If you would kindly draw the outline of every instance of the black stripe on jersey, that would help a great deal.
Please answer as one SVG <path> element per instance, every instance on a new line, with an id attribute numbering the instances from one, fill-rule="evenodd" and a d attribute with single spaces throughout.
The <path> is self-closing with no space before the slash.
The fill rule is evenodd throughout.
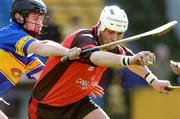
<path id="1" fill-rule="evenodd" d="M 120 54 L 120 51 L 118 46 L 116 46 L 116 47 L 109 51 L 110 52 L 117 54 Z"/>
<path id="2" fill-rule="evenodd" d="M 123 49 L 127 56 L 133 56 L 134 54 L 131 50 L 123 46 L 119 45 L 118 44 L 115 48 L 109 51 L 110 52 L 117 54 L 121 54 L 120 49 L 120 47 Z"/>
<path id="3" fill-rule="evenodd" d="M 133 56 L 134 54 L 131 50 L 125 47 L 121 46 L 125 51 L 127 56 Z"/>
<path id="4" fill-rule="evenodd" d="M 71 48 L 74 47 L 78 47 L 82 49 L 83 49 L 87 46 L 96 46 L 97 44 L 95 41 L 95 39 L 91 32 L 93 31 L 89 30 L 84 30 L 80 32 L 79 32 L 72 42 L 71 47 Z M 81 62 L 79 63 L 84 63 L 88 64 L 92 66 L 96 66 L 90 61 L 90 57 L 92 53 L 93 52 L 90 52 L 85 55 L 81 56 L 81 58 L 75 61 Z"/>
<path id="5" fill-rule="evenodd" d="M 38 82 L 33 91 L 33 97 L 39 101 L 41 101 L 48 93 L 56 83 L 61 77 L 69 66 L 74 62 L 72 61 L 67 61 L 63 63 L 60 62 L 51 70 Z"/>
<path id="6" fill-rule="evenodd" d="M 84 46 L 91 45 L 97 45 L 95 42 L 94 36 L 92 35 L 90 30 L 84 30 L 80 32 L 75 36 L 75 37 L 71 45 L 71 48 L 76 47 L 83 48 Z"/>

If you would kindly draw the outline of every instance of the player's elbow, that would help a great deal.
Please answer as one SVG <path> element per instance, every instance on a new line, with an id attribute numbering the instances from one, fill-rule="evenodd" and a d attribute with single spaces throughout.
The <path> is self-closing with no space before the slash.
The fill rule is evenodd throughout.
<path id="1" fill-rule="evenodd" d="M 97 52 L 93 52 L 90 57 L 91 62 L 97 65 L 102 61 L 102 57 L 99 55 L 101 55 L 99 51 L 95 51 Z"/>

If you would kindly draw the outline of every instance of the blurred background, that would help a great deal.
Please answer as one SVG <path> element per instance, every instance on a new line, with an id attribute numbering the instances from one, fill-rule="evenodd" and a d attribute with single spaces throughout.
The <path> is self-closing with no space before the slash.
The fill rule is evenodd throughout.
<path id="1" fill-rule="evenodd" d="M 129 28 L 125 35 L 127 37 L 145 32 L 146 31 L 153 29 L 173 20 L 180 22 L 180 14 L 177 12 L 180 11 L 180 0 L 43 0 L 47 5 L 49 9 L 50 22 L 49 27 L 46 28 L 40 38 L 53 40 L 60 43 L 67 35 L 80 28 L 90 28 L 97 23 L 102 8 L 106 5 L 117 5 L 124 9 L 128 16 L 129 20 Z M 129 71 L 126 67 L 122 69 L 111 69 L 107 70 L 100 83 L 100 84 L 105 90 L 105 94 L 103 98 L 94 99 L 107 113 L 112 119 L 180 119 L 180 92 L 173 92 L 168 95 L 163 95 L 157 92 L 149 86 L 143 79 Z M 172 59 L 175 61 L 180 61 L 180 23 L 173 28 L 173 30 L 164 35 L 157 37 L 150 37 L 139 40 L 124 45 L 131 49 L 136 53 L 142 50 L 149 50 L 155 53 L 157 60 L 153 66 L 149 67 L 156 76 L 160 79 L 170 80 L 173 85 L 180 85 L 180 77 L 173 73 L 169 65 L 169 61 Z M 28 98 L 29 100 L 34 83 L 33 81 L 29 81 L 25 76 L 22 76 L 20 83 L 13 89 L 7 93 L 3 98 L 12 105 L 8 106 L 0 102 L 0 109 L 7 114 L 10 119 L 28 119 L 27 112 Z M 12 0 L 0 0 L 0 28 L 8 24 L 10 19 L 10 9 L 12 4 Z M 46 62 L 47 58 L 40 57 L 43 62 Z"/>

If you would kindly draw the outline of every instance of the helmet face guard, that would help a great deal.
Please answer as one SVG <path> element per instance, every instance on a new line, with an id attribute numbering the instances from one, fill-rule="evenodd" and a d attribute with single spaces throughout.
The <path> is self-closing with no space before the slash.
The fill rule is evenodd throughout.
<path id="1" fill-rule="evenodd" d="M 12 7 L 11 12 L 11 16 L 12 20 L 16 22 L 21 26 L 22 26 L 27 22 L 26 19 L 29 15 L 29 14 L 33 12 L 35 13 L 39 13 L 45 15 L 43 22 L 43 25 L 46 26 L 47 26 L 48 22 L 46 21 L 48 21 L 47 10 L 46 5 L 40 0 L 15 0 Z M 18 22 L 15 17 L 15 14 L 18 13 L 23 17 L 23 22 Z M 39 35 L 39 33 L 35 33 L 35 30 L 33 34 L 33 31 L 29 31 L 25 28 L 23 29 L 33 36 L 35 36 Z"/>
<path id="2" fill-rule="evenodd" d="M 104 31 L 106 28 L 111 30 L 113 31 L 125 33 L 128 28 L 128 19 L 126 13 L 124 12 L 125 11 L 116 6 L 107 6 L 105 7 L 104 8 L 101 13 L 99 21 L 100 28 L 99 29 L 100 31 Z"/>

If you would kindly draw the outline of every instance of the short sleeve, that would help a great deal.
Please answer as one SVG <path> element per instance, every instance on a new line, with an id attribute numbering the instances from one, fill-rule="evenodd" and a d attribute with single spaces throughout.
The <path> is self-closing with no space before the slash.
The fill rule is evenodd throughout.
<path id="1" fill-rule="evenodd" d="M 95 46 L 96 45 L 94 39 L 93 35 L 91 34 L 81 33 L 83 34 L 79 33 L 74 39 L 72 43 L 71 48 L 74 47 L 78 47 L 82 49 L 83 50 L 91 48 Z M 88 64 L 92 66 L 93 65 L 94 67 L 94 64 L 90 61 L 90 57 L 92 53 L 93 52 L 88 52 L 88 53 L 82 56 L 81 57 L 79 60 L 76 60 L 79 62 Z"/>
<path id="2" fill-rule="evenodd" d="M 92 35 L 90 34 L 81 34 L 81 33 L 77 35 L 74 39 L 72 43 L 71 48 L 74 47 L 78 47 L 82 49 L 87 49 L 92 47 L 95 46 L 94 40 Z"/>
<path id="3" fill-rule="evenodd" d="M 15 46 L 16 52 L 18 54 L 22 56 L 28 55 L 27 54 L 27 49 L 30 44 L 31 43 L 36 40 L 36 39 L 31 36 L 27 35 L 28 36 L 25 36 L 21 38 L 19 39 L 21 40 L 18 40 Z"/>

